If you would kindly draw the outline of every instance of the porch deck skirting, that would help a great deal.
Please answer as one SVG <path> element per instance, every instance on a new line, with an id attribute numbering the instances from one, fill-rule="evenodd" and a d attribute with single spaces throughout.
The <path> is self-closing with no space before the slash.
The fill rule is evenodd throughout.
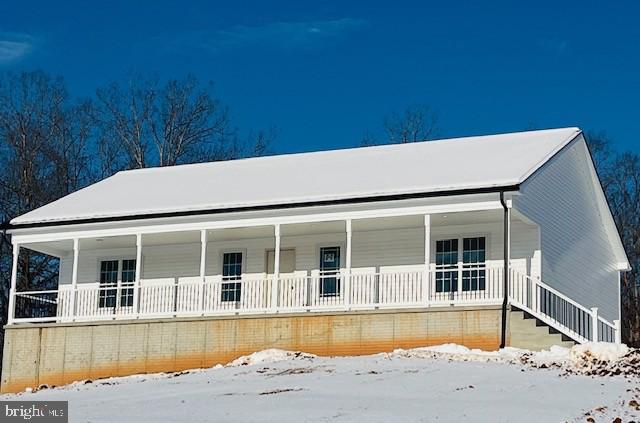
<path id="1" fill-rule="evenodd" d="M 444 307 L 382 310 L 223 316 L 136 320 L 118 320 L 97 322 L 51 323 L 6 326 L 1 392 L 16 392 L 44 385 L 53 386 L 81 380 L 141 373 L 171 372 L 194 368 L 204 368 L 226 363 L 240 356 L 268 348 L 304 351 L 320 355 L 362 355 L 415 347 L 451 343 L 487 350 L 496 350 L 500 342 L 500 306 L 490 306 Z"/>

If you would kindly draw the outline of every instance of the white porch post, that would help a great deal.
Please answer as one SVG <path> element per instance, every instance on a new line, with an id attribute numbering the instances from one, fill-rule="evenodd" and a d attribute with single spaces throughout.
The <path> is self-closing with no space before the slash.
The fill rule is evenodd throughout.
<path id="1" fill-rule="evenodd" d="M 205 306 L 205 297 L 206 275 L 206 265 L 207 243 L 207 230 L 202 229 L 201 232 L 201 245 L 200 268 L 200 278 L 201 282 L 200 295 L 200 310 L 201 314 L 204 314 Z"/>
<path id="2" fill-rule="evenodd" d="M 77 283 L 78 273 L 79 251 L 79 239 L 74 237 L 73 242 L 73 255 L 72 278 L 72 286 L 71 305 L 70 307 L 72 320 L 75 320 L 77 313 L 77 306 L 76 302 L 77 296 Z"/>
<path id="3" fill-rule="evenodd" d="M 280 259 L 281 237 L 281 229 L 280 224 L 276 224 L 274 227 L 275 242 L 274 255 L 274 272 L 272 281 L 271 286 L 271 308 L 274 312 L 277 310 L 278 302 L 278 288 L 280 273 Z"/>
<path id="4" fill-rule="evenodd" d="M 135 277 L 133 295 L 133 301 L 135 313 L 138 318 L 140 311 L 140 295 L 141 287 L 140 280 L 141 282 L 142 256 L 142 234 L 138 233 L 136 236 L 136 262 Z"/>
<path id="5" fill-rule="evenodd" d="M 351 304 L 351 279 L 352 257 L 352 220 L 348 218 L 345 222 L 346 238 L 346 261 L 345 265 L 346 269 L 346 277 L 344 281 L 344 289 L 345 297 L 344 304 L 346 308 L 349 308 Z"/>
<path id="6" fill-rule="evenodd" d="M 430 260 L 431 252 L 430 254 L 431 224 L 431 215 L 427 214 L 424 217 L 424 264 L 425 266 L 423 276 L 422 291 L 422 296 L 424 304 L 428 306 L 430 301 L 429 302 L 430 286 Z"/>
<path id="7" fill-rule="evenodd" d="M 621 321 L 617 319 L 613 321 L 615 329 L 615 343 L 617 344 L 621 344 L 622 342 L 621 337 L 622 339 L 621 328 Z"/>
<path id="8" fill-rule="evenodd" d="M 15 304 L 16 294 L 17 278 L 18 264 L 19 252 L 20 246 L 16 242 L 13 246 L 13 257 L 12 261 L 11 282 L 9 294 L 8 315 L 7 320 L 7 324 L 12 324 L 14 320 L 15 316 Z"/>
<path id="9" fill-rule="evenodd" d="M 592 307 L 591 309 L 592 321 L 592 341 L 594 342 L 598 342 L 599 338 L 598 327 L 598 308 L 596 307 Z"/>

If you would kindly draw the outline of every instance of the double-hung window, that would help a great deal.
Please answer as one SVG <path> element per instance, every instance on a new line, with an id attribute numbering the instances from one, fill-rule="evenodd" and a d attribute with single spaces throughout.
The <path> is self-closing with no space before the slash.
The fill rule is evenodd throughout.
<path id="1" fill-rule="evenodd" d="M 223 254 L 222 273 L 222 277 L 223 281 L 221 289 L 221 301 L 226 302 L 236 302 L 240 301 L 241 295 L 241 288 L 242 266 L 243 257 L 241 252 L 229 252 Z"/>
<path id="2" fill-rule="evenodd" d="M 134 285 L 136 276 L 136 259 L 127 259 L 122 261 L 122 266 L 121 283 L 122 287 L 121 292 L 121 307 L 128 307 L 133 306 L 134 289 Z"/>
<path id="3" fill-rule="evenodd" d="M 458 277 L 458 239 L 449 239 L 445 240 L 436 241 L 436 270 L 435 289 L 437 293 L 446 292 L 453 292 L 457 291 Z"/>
<path id="4" fill-rule="evenodd" d="M 435 289 L 436 293 L 451 292 L 457 292 L 460 287 L 464 291 L 471 291 L 484 290 L 486 285 L 486 273 L 485 269 L 486 251 L 486 237 L 466 237 L 464 238 L 455 238 L 436 241 L 436 266 Z"/>
<path id="5" fill-rule="evenodd" d="M 134 284 L 136 277 L 136 259 L 125 259 L 123 260 L 114 259 L 100 261 L 98 306 L 101 308 L 115 308 L 117 305 L 118 285 L 120 284 L 121 288 L 120 293 L 120 307 L 128 307 L 133 306 Z"/>
<path id="6" fill-rule="evenodd" d="M 100 267 L 99 296 L 99 308 L 113 308 L 116 306 L 117 286 L 119 270 L 119 260 L 108 260 L 106 261 L 101 261 Z"/>
<path id="7" fill-rule="evenodd" d="M 484 237 L 477 237 L 473 238 L 463 238 L 463 257 L 462 288 L 463 291 L 469 291 L 484 290 L 486 283 L 485 259 L 486 251 L 485 246 L 486 242 Z"/>

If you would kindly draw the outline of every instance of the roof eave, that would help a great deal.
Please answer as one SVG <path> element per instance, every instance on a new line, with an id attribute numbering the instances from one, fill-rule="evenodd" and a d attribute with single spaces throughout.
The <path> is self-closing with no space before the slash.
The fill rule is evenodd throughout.
<path id="1" fill-rule="evenodd" d="M 115 222 L 191 216 L 220 214 L 225 213 L 238 213 L 254 211 L 277 210 L 311 207 L 353 204 L 406 200 L 410 199 L 443 197 L 504 192 L 518 192 L 521 184 L 508 184 L 508 185 L 463 189 L 423 192 L 362 197 L 355 197 L 339 199 L 301 202 L 296 203 L 274 204 L 228 208 L 193 210 L 142 214 L 61 220 L 21 223 L 12 223 L 8 221 L 3 224 L 7 225 L 4 229 L 8 231 L 37 228 L 85 224 Z"/>

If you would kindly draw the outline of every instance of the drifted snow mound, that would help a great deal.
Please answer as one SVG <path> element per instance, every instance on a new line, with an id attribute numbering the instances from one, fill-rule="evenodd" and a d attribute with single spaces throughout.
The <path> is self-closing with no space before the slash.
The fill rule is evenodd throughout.
<path id="1" fill-rule="evenodd" d="M 282 361 L 306 359 L 309 360 L 318 356 L 311 354 L 298 351 L 290 351 L 278 349 L 268 349 L 260 351 L 248 355 L 239 357 L 226 365 L 231 367 L 238 366 L 252 365 L 279 362 Z"/>
<path id="2" fill-rule="evenodd" d="M 601 376 L 610 375 L 615 375 L 640 376 L 640 350 L 629 348 L 625 345 L 620 345 L 605 343 L 585 343 L 587 344 L 577 345 L 571 349 L 569 359 L 571 363 L 571 367 L 567 372 Z"/>
<path id="3" fill-rule="evenodd" d="M 597 343 L 584 343 L 586 344 L 577 345 L 571 348 L 570 353 L 570 358 L 573 363 L 578 364 L 587 361 L 587 362 L 598 361 L 617 361 L 629 353 L 630 349 L 625 344 Z"/>
<path id="4" fill-rule="evenodd" d="M 532 351 L 509 347 L 495 351 L 485 351 L 477 349 L 472 349 L 456 344 L 448 344 L 410 349 L 398 349 L 383 356 L 390 358 L 410 358 L 458 361 L 491 362 L 523 365 L 534 368 L 557 368 L 569 373 L 592 375 L 617 375 L 640 376 L 640 350 L 627 348 L 627 346 L 608 343 L 587 343 L 569 348 L 553 346 L 548 350 L 540 351 Z M 225 366 L 230 367 L 263 364 L 297 360 L 312 360 L 318 356 L 308 353 L 275 349 L 267 349 L 237 358 Z"/>
<path id="5" fill-rule="evenodd" d="M 497 351 L 484 351 L 476 349 L 472 349 L 456 344 L 449 344 L 405 350 L 399 349 L 388 355 L 392 357 L 444 359 L 452 361 L 467 361 L 498 362 L 516 364 L 522 364 L 536 368 L 562 368 L 568 373 L 577 373 L 591 375 L 629 375 L 640 376 L 640 350 L 629 348 L 625 345 L 606 343 L 586 343 L 581 345 L 577 345 L 569 349 L 553 345 L 549 350 L 539 351 L 532 351 L 508 347 Z"/>
<path id="6" fill-rule="evenodd" d="M 508 347 L 495 351 L 487 351 L 476 349 L 470 349 L 464 346 L 456 344 L 444 344 L 441 345 L 417 348 L 405 350 L 399 348 L 389 355 L 393 357 L 422 358 L 447 359 L 453 361 L 469 361 L 492 362 L 521 363 L 524 357 L 526 357 L 527 362 L 539 365 L 567 361 L 569 354 L 569 349 L 553 346 L 549 351 L 533 352 L 527 350 L 510 347 Z"/>

